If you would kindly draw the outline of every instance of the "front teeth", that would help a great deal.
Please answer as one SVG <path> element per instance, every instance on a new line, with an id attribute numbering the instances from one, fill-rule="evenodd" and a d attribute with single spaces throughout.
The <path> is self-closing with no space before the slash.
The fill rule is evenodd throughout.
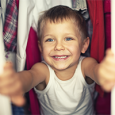
<path id="1" fill-rule="evenodd" d="M 57 57 L 56 55 L 55 58 L 62 58 L 60 59 L 65 58 L 68 56 Z"/>

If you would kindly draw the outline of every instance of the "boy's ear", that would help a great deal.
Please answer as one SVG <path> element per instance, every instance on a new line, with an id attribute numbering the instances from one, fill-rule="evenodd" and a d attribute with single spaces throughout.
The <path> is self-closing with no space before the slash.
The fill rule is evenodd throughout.
<path id="1" fill-rule="evenodd" d="M 85 53 L 88 48 L 90 41 L 89 37 L 88 37 L 83 41 L 83 45 L 82 48 L 81 53 Z"/>
<path id="2" fill-rule="evenodd" d="M 42 53 L 42 48 L 39 40 L 38 43 L 38 47 L 41 53 Z"/>

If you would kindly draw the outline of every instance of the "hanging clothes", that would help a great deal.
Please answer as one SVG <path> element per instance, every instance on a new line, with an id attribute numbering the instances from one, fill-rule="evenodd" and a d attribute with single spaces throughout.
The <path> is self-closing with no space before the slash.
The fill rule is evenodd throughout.
<path id="1" fill-rule="evenodd" d="M 6 8 L 5 21 L 3 32 L 3 36 L 5 45 L 5 50 L 7 51 L 16 52 L 17 40 L 17 26 L 18 22 L 17 24 L 18 20 L 17 22 L 18 18 L 18 11 L 16 3 L 16 0 L 9 0 L 9 1 Z"/>
<path id="2" fill-rule="evenodd" d="M 8 1 L 6 0 L 1 0 L 2 13 L 2 21 L 4 27 L 5 18 L 6 8 Z"/>
<path id="3" fill-rule="evenodd" d="M 4 48 L 3 35 L 3 9 L 2 11 L 3 8 L 1 0 L 0 3 L 1 3 L 0 10 L 0 52 L 2 56 L 0 56 L 0 64 L 3 65 L 3 59 L 5 62 L 5 57 Z M 2 71 L 2 67 L 0 65 L 0 73 Z"/>
<path id="4" fill-rule="evenodd" d="M 89 19 L 89 13 L 87 9 L 87 5 L 86 0 L 71 0 L 72 6 L 73 9 L 81 12 L 81 13 L 85 20 Z"/>
<path id="5" fill-rule="evenodd" d="M 91 44 L 91 49 L 90 53 L 91 57 L 95 58 L 98 62 L 101 62 L 102 58 L 103 59 L 105 51 L 105 26 L 106 28 L 104 21 L 104 13 L 105 9 L 102 9 L 106 7 L 105 6 L 102 5 L 104 5 L 104 1 L 102 0 L 87 0 L 89 11 L 90 16 L 93 26 L 93 32 Z M 104 91 L 99 87 L 101 86 L 96 85 L 96 91 L 100 92 L 99 93 L 98 97 L 97 98 L 95 103 L 95 107 L 97 114 L 98 115 L 102 114 L 105 115 L 110 115 L 110 93 L 104 93 Z M 109 8 L 110 3 L 108 3 L 108 0 L 107 1 L 107 2 L 106 6 L 108 6 Z M 107 29 L 110 28 L 109 26 Z"/>
<path id="6" fill-rule="evenodd" d="M 108 49 L 106 48 L 111 48 L 111 0 L 104 0 L 104 11 L 105 25 L 105 48 Z"/>
<path id="7" fill-rule="evenodd" d="M 38 12 L 44 11 L 47 8 L 44 5 L 44 0 L 40 1 L 38 2 L 40 3 L 35 3 L 39 1 L 37 0 L 20 0 L 19 3 L 20 1 L 19 8 L 19 12 L 18 16 L 19 14 L 18 21 L 18 31 L 17 46 L 16 61 L 17 71 L 21 71 L 24 70 L 26 58 L 26 49 L 28 38 L 29 32 L 32 25 L 33 23 L 35 29 L 36 27 L 36 23 L 34 22 L 36 22 L 34 18 L 38 18 Z"/>
<path id="8" fill-rule="evenodd" d="M 103 1 L 104 9 L 104 18 L 105 32 L 105 51 L 107 48 L 111 48 L 111 0 L 105 0 Z M 99 94 L 96 102 L 96 108 L 97 114 L 106 115 L 110 115 L 111 113 L 111 93 L 108 93 L 104 92 L 104 96 L 103 97 L 100 95 Z"/>
<path id="9" fill-rule="evenodd" d="M 1 3 L 0 9 L 0 75 L 3 71 L 3 66 L 5 62 L 5 52 L 4 48 L 3 33 L 3 7 Z M 9 97 L 8 99 L 7 97 L 0 94 L 0 110 L 1 108 L 0 113 L 0 114 L 4 115 L 2 114 L 7 114 L 11 115 L 12 114 L 11 109 Z M 8 111 L 5 111 L 6 110 Z M 0 1 L 1 2 L 1 0 Z"/>
<path id="10" fill-rule="evenodd" d="M 103 60 L 105 49 L 105 39 L 104 24 L 104 17 L 103 4 L 103 0 L 87 0 L 88 8 L 88 9 L 92 23 L 93 27 L 93 31 L 91 45 L 90 56 L 94 58 L 99 62 L 101 62 L 102 58 Z M 96 85 L 96 90 L 102 95 L 104 94 L 103 90 L 99 87 L 101 86 Z"/>

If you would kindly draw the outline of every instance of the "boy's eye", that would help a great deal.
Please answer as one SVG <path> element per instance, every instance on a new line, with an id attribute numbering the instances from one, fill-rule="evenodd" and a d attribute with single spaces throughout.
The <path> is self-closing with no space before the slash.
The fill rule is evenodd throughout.
<path id="1" fill-rule="evenodd" d="M 51 39 L 47 39 L 46 42 L 50 42 L 54 41 L 54 40 L 50 38 Z"/>
<path id="2" fill-rule="evenodd" d="M 65 39 L 67 40 L 65 41 L 69 41 L 73 39 L 69 37 Z"/>

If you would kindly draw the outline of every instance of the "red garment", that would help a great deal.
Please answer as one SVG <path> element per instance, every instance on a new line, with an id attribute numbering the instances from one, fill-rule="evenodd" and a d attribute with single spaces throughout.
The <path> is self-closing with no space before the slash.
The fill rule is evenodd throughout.
<path id="1" fill-rule="evenodd" d="M 27 59 L 26 57 L 27 70 L 31 69 L 32 66 L 36 63 L 41 61 L 40 50 L 39 52 L 38 46 L 38 42 L 36 41 L 38 41 L 36 32 L 32 29 L 34 28 L 30 28 L 30 29 L 27 45 L 26 49 L 26 53 Z M 37 96 L 32 88 L 29 92 L 30 104 L 30 110 L 32 114 L 33 115 L 40 115 L 39 107 L 39 103 L 37 97 Z"/>
<path id="2" fill-rule="evenodd" d="M 19 10 L 19 0 L 16 0 L 17 7 Z"/>
<path id="3" fill-rule="evenodd" d="M 105 46 L 105 40 L 104 25 L 104 17 L 103 4 L 103 0 L 87 0 L 88 8 L 88 9 L 90 16 L 93 26 L 93 31 L 91 45 L 90 56 L 94 58 L 99 62 L 101 62 L 101 60 L 102 60 L 104 56 Z M 96 90 L 102 95 L 104 94 L 103 90 L 97 85 L 96 86 Z"/>
<path id="4" fill-rule="evenodd" d="M 107 37 L 109 34 L 110 36 L 110 25 L 106 25 L 106 21 L 107 22 L 110 24 L 110 18 L 106 18 L 108 19 L 104 20 L 104 11 L 107 11 L 108 8 L 110 11 L 110 0 L 87 0 L 90 16 L 91 20 L 93 24 L 93 32 L 91 44 L 91 53 L 90 51 L 91 57 L 95 58 L 99 63 L 103 58 L 104 57 L 105 45 L 105 35 L 108 40 L 106 40 L 109 45 L 109 47 L 107 44 L 106 48 L 110 47 L 110 42 L 107 41 L 110 40 L 110 37 L 109 35 L 109 38 Z M 98 91 L 100 95 L 99 94 L 96 101 L 96 105 L 95 107 L 97 115 L 110 115 L 110 93 L 104 93 L 102 89 L 98 86 L 96 86 L 96 90 Z M 105 30 L 108 33 L 104 33 L 104 31 L 105 27 L 107 30 Z M 107 4 L 103 3 L 106 1 Z M 107 16 L 109 15 L 105 16 L 105 17 L 109 17 Z M 104 6 L 104 10 L 103 8 Z M 104 22 L 105 20 L 105 24 Z"/>
<path id="5" fill-rule="evenodd" d="M 105 40 L 106 46 L 105 44 L 106 48 L 105 46 L 106 50 L 107 48 L 111 48 L 111 1 L 109 0 L 104 0 L 104 9 L 105 23 Z"/>
<path id="6" fill-rule="evenodd" d="M 99 95 L 98 96 L 96 102 L 96 112 L 97 114 L 95 115 L 112 115 L 110 114 L 111 112 L 110 113 L 111 108 L 110 110 L 111 104 L 111 100 L 110 102 L 111 94 L 112 93 L 104 93 L 104 96 L 103 97 Z"/>

